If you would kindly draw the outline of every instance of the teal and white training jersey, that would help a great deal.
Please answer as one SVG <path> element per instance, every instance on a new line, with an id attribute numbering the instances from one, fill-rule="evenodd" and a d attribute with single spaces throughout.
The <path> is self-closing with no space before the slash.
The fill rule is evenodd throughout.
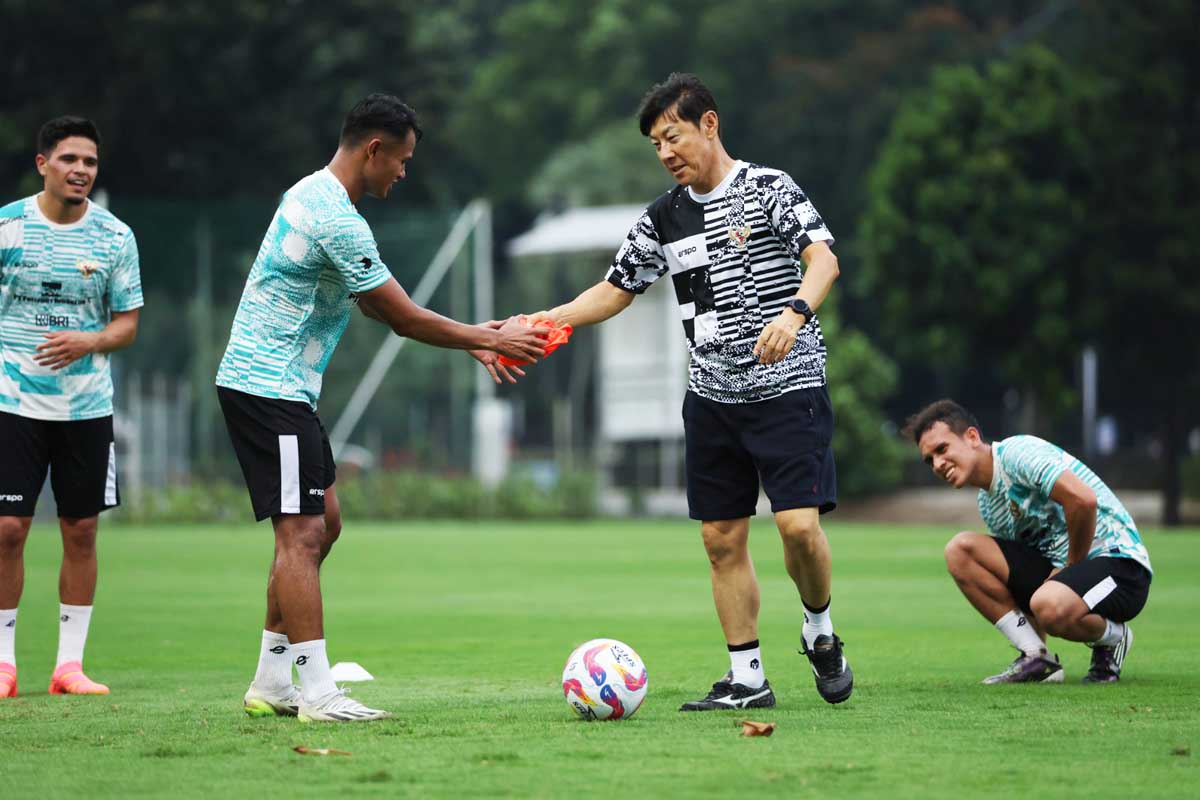
<path id="1" fill-rule="evenodd" d="M 253 263 L 232 327 L 229 343 L 218 369 L 216 385 L 258 396 L 308 402 L 315 410 L 324 372 L 348 323 L 353 307 L 353 295 L 379 287 L 391 277 L 379 256 L 377 245 L 365 219 L 359 214 L 340 181 L 326 168 L 304 178 L 285 193 Z"/>
<path id="2" fill-rule="evenodd" d="M 54 224 L 43 215 L 34 196 L 0 207 L 0 411 L 41 420 L 64 421 L 93 419 L 111 415 L 113 390 L 108 354 L 92 353 L 56 371 L 35 362 L 36 347 L 45 341 L 46 333 L 65 330 L 91 332 L 101 331 L 111 320 L 111 313 L 137 309 L 143 305 L 137 245 L 131 229 L 106 210 L 89 201 L 82 219 L 69 225 Z"/>
<path id="3" fill-rule="evenodd" d="M 1065 470 L 1070 470 L 1095 492 L 1097 499 L 1096 531 L 1088 557 L 1118 557 L 1131 558 L 1151 570 L 1149 557 L 1130 514 L 1104 482 L 1083 463 L 1057 446 L 1034 436 L 1018 435 L 993 443 L 993 479 L 990 489 L 978 491 L 978 506 L 983 519 L 994 536 L 1021 542 L 1038 550 L 1057 567 L 1064 567 L 1068 554 L 1069 539 L 1063 507 L 1050 496 L 1056 481 Z"/>

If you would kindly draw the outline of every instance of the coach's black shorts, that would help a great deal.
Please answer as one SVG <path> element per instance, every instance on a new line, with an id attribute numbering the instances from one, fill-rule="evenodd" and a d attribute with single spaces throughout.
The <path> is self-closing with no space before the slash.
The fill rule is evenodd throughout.
<path id="1" fill-rule="evenodd" d="M 325 430 L 314 410 L 305 402 L 265 398 L 218 386 L 217 391 L 225 422 L 250 494 L 255 517 L 258 521 L 281 514 L 325 514 L 325 490 L 335 482 L 336 473 L 331 447 Z"/>
<path id="2" fill-rule="evenodd" d="M 835 419 L 827 389 L 823 386 L 809 389 L 797 389 L 766 401 L 742 404 L 722 403 L 703 398 L 690 391 L 686 394 L 683 409 L 686 449 L 687 492 L 690 518 L 703 521 L 734 519 L 755 515 L 760 479 L 774 512 L 790 509 L 815 507 L 823 514 L 836 507 L 836 470 L 831 443 Z"/>
<path id="3" fill-rule="evenodd" d="M 0 516 L 33 516 L 39 494 L 45 482 L 48 468 L 59 517 L 71 519 L 92 517 L 119 504 L 112 416 L 76 421 L 53 421 L 34 419 L 0 411 Z"/>
<path id="4" fill-rule="evenodd" d="M 1090 558 L 1065 568 L 1049 579 L 1065 584 L 1081 597 L 1090 609 L 1101 616 L 1116 622 L 1124 622 L 1133 619 L 1143 608 L 1147 599 L 1152 576 L 1148 570 L 1133 559 L 1120 557 L 1098 557 Z M 1038 551 L 1017 541 L 993 537 L 1003 553 L 1009 568 L 1008 588 L 1019 606 L 1029 614 L 1031 596 L 1047 579 L 1054 565 Z"/>

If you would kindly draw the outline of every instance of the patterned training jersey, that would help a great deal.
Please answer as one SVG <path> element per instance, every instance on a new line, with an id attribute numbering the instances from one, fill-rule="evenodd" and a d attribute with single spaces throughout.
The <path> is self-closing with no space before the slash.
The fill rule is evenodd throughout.
<path id="1" fill-rule="evenodd" d="M 1095 492 L 1097 499 L 1096 531 L 1088 557 L 1129 557 L 1151 570 L 1150 560 L 1131 515 L 1104 482 L 1083 463 L 1057 446 L 1034 436 L 1018 435 L 993 443 L 993 480 L 990 489 L 978 491 L 978 505 L 984 521 L 995 536 L 1018 541 L 1037 549 L 1057 567 L 1064 567 L 1068 554 L 1069 539 L 1063 507 L 1050 497 L 1055 483 L 1063 472 L 1069 469 Z"/>
<path id="2" fill-rule="evenodd" d="M 658 198 L 645 211 L 629 233 L 607 275 L 608 282 L 639 295 L 661 276 L 670 273 L 690 351 L 689 390 L 717 402 L 744 403 L 766 400 L 793 389 L 825 385 L 826 350 L 819 322 L 814 316 L 800 331 L 789 355 L 775 364 L 760 364 L 751 352 L 764 327 L 782 311 L 803 281 L 801 254 L 813 242 L 834 240 L 807 196 L 789 175 L 781 171 L 738 161 L 720 185 L 704 196 L 680 185 Z"/>
<path id="3" fill-rule="evenodd" d="M 249 274 L 233 323 L 229 342 L 218 369 L 216 385 L 258 396 L 307 402 L 316 409 L 324 371 L 348 323 L 356 294 L 379 287 L 392 276 L 379 257 L 377 245 L 366 220 L 359 214 L 340 181 L 326 168 L 304 178 L 285 193 L 270 225 Z"/>
<path id="4" fill-rule="evenodd" d="M 81 220 L 65 225 L 52 222 L 43 215 L 34 196 L 8 204 L 0 209 L 0 411 L 40 420 L 65 421 L 101 418 L 112 414 L 113 387 L 108 354 L 90 353 L 58 371 L 35 363 L 36 348 L 50 331 L 100 332 L 111 320 L 112 312 L 130 311 L 143 306 L 137 245 L 131 229 L 105 209 L 90 201 Z"/>

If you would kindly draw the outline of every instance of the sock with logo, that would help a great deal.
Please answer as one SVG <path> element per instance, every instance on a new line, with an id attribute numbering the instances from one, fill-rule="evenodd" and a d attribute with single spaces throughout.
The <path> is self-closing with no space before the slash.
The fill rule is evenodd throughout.
<path id="1" fill-rule="evenodd" d="M 336 690 L 336 685 L 332 675 L 326 651 L 326 643 L 324 639 L 291 644 L 291 653 L 298 672 L 303 699 L 305 703 L 311 704 Z"/>
<path id="2" fill-rule="evenodd" d="M 1013 609 L 1007 613 L 996 622 L 995 626 L 1002 634 L 1006 636 L 1013 646 L 1027 656 L 1044 655 L 1047 651 L 1046 645 L 1024 614 L 1018 609 Z"/>
<path id="3" fill-rule="evenodd" d="M 79 606 L 60 603 L 60 630 L 58 651 L 56 665 L 72 662 L 82 662 L 93 606 Z"/>
<path id="4" fill-rule="evenodd" d="M 15 657 L 15 629 L 17 608 L 6 610 L 0 610 L 0 663 L 16 664 Z"/>
<path id="5" fill-rule="evenodd" d="M 1106 628 L 1104 633 L 1098 639 L 1091 643 L 1091 646 L 1114 647 L 1121 642 L 1125 634 L 1125 624 L 1105 619 Z M 2 621 L 4 612 L 0 611 L 0 619 Z"/>
<path id="6" fill-rule="evenodd" d="M 253 683 L 258 689 L 266 691 L 285 689 L 292 684 L 292 650 L 286 634 L 263 630 L 260 657 Z"/>
<path id="7" fill-rule="evenodd" d="M 765 681 L 765 674 L 762 664 L 759 641 L 757 639 L 750 642 L 736 645 L 728 644 L 733 683 L 741 684 L 750 688 L 760 688 Z"/>
<path id="8" fill-rule="evenodd" d="M 802 599 L 804 610 L 804 622 L 802 630 L 802 636 L 806 651 L 811 651 L 818 636 L 824 635 L 832 637 L 834 632 L 830 614 L 831 597 L 821 608 L 814 608 Z"/>

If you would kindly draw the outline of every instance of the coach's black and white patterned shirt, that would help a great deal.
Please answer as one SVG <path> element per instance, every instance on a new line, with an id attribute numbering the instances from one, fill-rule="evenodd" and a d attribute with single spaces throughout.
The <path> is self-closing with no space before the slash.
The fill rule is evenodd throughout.
<path id="1" fill-rule="evenodd" d="M 660 277 L 670 272 L 690 349 L 689 390 L 717 402 L 746 403 L 769 399 L 791 390 L 825 385 L 826 350 L 818 319 L 814 317 L 798 333 L 796 344 L 784 359 L 774 364 L 760 364 L 751 352 L 765 325 L 775 318 L 795 294 L 803 278 L 801 252 L 815 241 L 834 242 L 817 211 L 794 180 L 782 171 L 738 161 L 720 185 L 704 196 L 690 190 L 679 186 L 653 201 L 629 233 L 608 273 L 608 282 L 639 295 Z"/>

